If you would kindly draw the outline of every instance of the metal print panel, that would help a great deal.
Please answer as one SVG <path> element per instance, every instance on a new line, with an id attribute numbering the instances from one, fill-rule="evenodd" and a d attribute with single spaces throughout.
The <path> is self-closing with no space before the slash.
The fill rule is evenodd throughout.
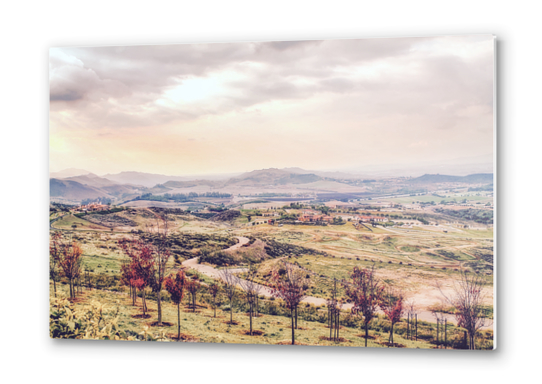
<path id="1" fill-rule="evenodd" d="M 64 48 L 50 49 L 50 334 L 51 338 L 353 347 L 492 350 L 494 346 L 495 297 L 494 260 L 494 37 L 488 34 L 432 37 Z"/>

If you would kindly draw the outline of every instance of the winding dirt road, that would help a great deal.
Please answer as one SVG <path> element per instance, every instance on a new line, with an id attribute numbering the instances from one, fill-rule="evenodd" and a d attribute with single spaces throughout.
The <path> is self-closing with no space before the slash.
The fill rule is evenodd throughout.
<path id="1" fill-rule="evenodd" d="M 215 268 L 209 265 L 201 264 L 198 263 L 198 257 L 186 260 L 181 264 L 184 266 L 193 269 L 207 276 L 217 280 L 220 279 L 221 270 Z M 326 299 L 311 296 L 307 296 L 302 301 L 302 303 L 309 303 L 317 306 L 326 305 Z M 430 322 L 435 322 L 435 318 L 432 312 L 422 310 L 418 312 L 418 320 Z M 235 236 L 240 242 L 225 250 L 236 250 L 249 242 L 248 238 L 240 236 Z M 269 287 L 262 285 L 257 285 L 261 288 L 259 294 L 268 297 L 272 297 L 272 293 Z M 447 314 L 442 314 L 442 319 L 446 318 L 449 323 L 456 324 L 455 316 Z M 235 268 L 228 270 L 233 273 L 241 273 L 247 271 L 247 268 Z M 354 305 L 350 303 L 345 303 L 342 308 L 349 311 Z M 238 278 L 239 283 L 238 285 L 241 289 L 245 280 Z M 485 329 L 493 329 L 492 323 L 490 326 L 482 328 Z"/>

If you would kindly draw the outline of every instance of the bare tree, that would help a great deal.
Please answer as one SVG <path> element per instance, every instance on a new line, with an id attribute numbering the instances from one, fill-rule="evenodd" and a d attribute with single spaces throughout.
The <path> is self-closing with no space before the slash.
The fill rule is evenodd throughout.
<path id="1" fill-rule="evenodd" d="M 163 283 L 168 272 L 167 264 L 171 256 L 168 239 L 168 220 L 166 216 L 162 216 L 157 220 L 156 229 L 150 228 L 148 232 L 155 235 L 155 240 L 153 243 L 153 254 L 154 260 L 152 273 L 149 277 L 150 285 L 156 296 L 158 317 L 157 322 L 158 327 L 162 325 L 161 291 L 162 291 Z"/>
<path id="2" fill-rule="evenodd" d="M 213 283 L 209 285 L 209 292 L 212 298 L 214 312 L 214 316 L 216 319 L 216 312 L 217 304 L 216 302 L 218 294 L 220 290 L 219 284 Z"/>
<path id="3" fill-rule="evenodd" d="M 196 311 L 197 303 L 197 293 L 200 287 L 200 284 L 196 279 L 186 280 L 186 288 L 188 292 L 189 292 L 191 296 L 192 305 L 192 311 L 194 312 Z"/>
<path id="4" fill-rule="evenodd" d="M 253 318 L 255 311 L 255 306 L 257 302 L 258 297 L 262 289 L 262 286 L 254 281 L 257 274 L 257 269 L 251 265 L 249 268 L 246 279 L 240 279 L 239 282 L 246 295 L 246 299 L 249 306 L 250 330 L 250 334 L 252 337 L 253 322 Z"/>
<path id="5" fill-rule="evenodd" d="M 235 297 L 237 294 L 237 286 L 239 279 L 232 273 L 228 269 L 224 269 L 219 272 L 219 276 L 223 284 L 223 289 L 225 293 L 229 300 L 230 306 L 230 325 L 233 324 L 233 304 Z"/>
<path id="6" fill-rule="evenodd" d="M 56 282 L 58 278 L 58 265 L 60 258 L 61 254 L 60 250 L 61 238 L 61 234 L 58 232 L 56 232 L 51 235 L 50 247 L 49 260 L 49 266 L 50 278 L 53 281 L 54 295 L 56 298 Z"/>
<path id="7" fill-rule="evenodd" d="M 338 297 L 338 293 L 337 280 L 335 277 L 334 282 L 331 291 L 331 295 L 330 299 L 326 300 L 326 304 L 328 308 L 328 325 L 330 330 L 330 334 L 329 339 L 337 342 L 339 336 L 338 336 L 340 325 L 340 312 L 342 308 L 343 304 L 339 302 Z"/>
<path id="8" fill-rule="evenodd" d="M 283 262 L 284 273 L 280 274 L 278 270 L 273 270 L 270 283 L 272 295 L 283 300 L 291 313 L 292 345 L 295 345 L 295 335 L 294 331 L 295 325 L 295 312 L 300 302 L 305 296 L 305 291 L 308 286 L 308 280 L 302 270 L 288 263 Z"/>
<path id="9" fill-rule="evenodd" d="M 414 319 L 418 312 L 418 308 L 414 299 L 410 298 L 412 299 L 407 299 L 404 304 L 407 317 L 407 337 L 412 340 L 412 338 L 414 331 L 413 326 L 414 328 Z M 416 329 L 416 333 L 417 335 L 417 331 Z"/>
<path id="10" fill-rule="evenodd" d="M 476 334 L 482 327 L 486 326 L 489 322 L 485 314 L 483 303 L 485 298 L 483 287 L 485 283 L 482 276 L 465 271 L 461 271 L 459 280 L 454 282 L 452 294 L 445 294 L 439 282 L 436 284 L 445 300 L 449 304 L 455 308 L 455 315 L 458 325 L 467 331 L 469 338 L 469 349 L 475 349 L 475 338 Z"/>

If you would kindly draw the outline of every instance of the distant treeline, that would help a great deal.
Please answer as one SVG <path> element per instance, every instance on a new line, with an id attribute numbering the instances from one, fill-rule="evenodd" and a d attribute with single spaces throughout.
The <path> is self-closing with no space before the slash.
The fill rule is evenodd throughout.
<path id="1" fill-rule="evenodd" d="M 163 201 L 187 202 L 199 197 L 222 198 L 228 198 L 233 195 L 226 193 L 212 192 L 208 192 L 199 194 L 194 192 L 191 192 L 187 194 L 180 193 L 174 194 L 166 193 L 162 195 L 154 195 L 150 193 L 144 194 L 140 196 L 135 198 L 135 200 Z"/>
<path id="2" fill-rule="evenodd" d="M 474 222 L 485 224 L 493 224 L 493 210 L 481 210 L 473 209 L 457 210 L 453 210 L 441 209 L 439 208 L 434 211 L 467 220 L 476 221 Z"/>
<path id="3" fill-rule="evenodd" d="M 493 191 L 494 187 L 493 184 L 490 184 L 486 185 L 478 187 L 471 187 L 467 190 L 470 192 L 481 191 Z"/>

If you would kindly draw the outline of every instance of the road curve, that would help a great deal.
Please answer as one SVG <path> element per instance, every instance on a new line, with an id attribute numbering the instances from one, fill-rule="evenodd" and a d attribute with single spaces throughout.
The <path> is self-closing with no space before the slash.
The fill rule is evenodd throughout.
<path id="1" fill-rule="evenodd" d="M 207 276 L 217 280 L 220 280 L 221 271 L 212 266 L 198 263 L 198 257 L 193 258 L 183 262 L 182 265 L 187 268 L 193 269 Z M 317 306 L 326 305 L 326 299 L 311 296 L 307 296 L 300 302 L 312 304 Z M 418 320 L 430 322 L 435 322 L 435 318 L 432 312 L 428 311 L 418 311 Z M 226 250 L 234 250 L 239 248 L 248 243 L 249 239 L 238 235 L 239 242 Z M 268 297 L 272 297 L 272 292 L 270 288 L 266 286 L 258 284 L 260 290 L 259 294 Z M 443 314 L 443 319 L 446 318 L 449 323 L 456 324 L 455 316 L 448 314 Z M 246 271 L 246 268 L 234 268 L 229 270 L 233 273 L 241 273 Z M 342 307 L 342 309 L 347 310 L 351 309 L 354 305 L 351 303 L 345 303 Z M 239 283 L 238 286 L 242 289 L 243 284 L 246 280 L 242 279 L 238 279 Z M 483 327 L 483 329 L 493 329 L 493 324 L 487 327 Z"/>

